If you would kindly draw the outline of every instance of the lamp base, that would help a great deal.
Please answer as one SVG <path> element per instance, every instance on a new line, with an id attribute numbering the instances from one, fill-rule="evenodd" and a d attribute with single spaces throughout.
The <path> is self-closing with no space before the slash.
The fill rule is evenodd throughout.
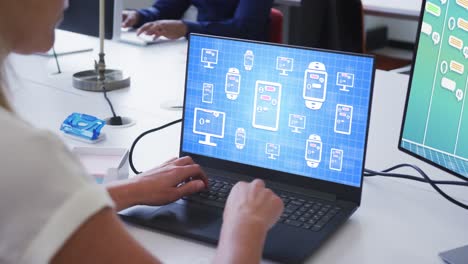
<path id="1" fill-rule="evenodd" d="M 99 77 L 98 73 L 94 70 L 89 70 L 76 73 L 73 76 L 73 87 L 77 89 L 88 91 L 98 92 L 102 92 L 101 82 L 98 77 Z M 105 69 L 105 78 L 104 82 L 106 90 L 109 91 L 130 87 L 130 77 L 124 75 L 122 71 L 110 69 Z"/>

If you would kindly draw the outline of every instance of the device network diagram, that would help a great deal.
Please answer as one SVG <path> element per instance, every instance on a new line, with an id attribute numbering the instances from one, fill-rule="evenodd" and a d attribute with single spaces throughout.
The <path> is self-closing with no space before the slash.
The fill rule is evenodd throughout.
<path id="1" fill-rule="evenodd" d="M 350 104 L 337 103 L 335 97 L 327 104 L 327 93 L 331 93 L 333 87 L 337 87 L 332 93 L 341 92 L 346 96 L 351 89 L 355 88 L 356 78 L 352 68 L 342 66 L 343 71 L 336 70 L 336 65 L 329 70 L 325 61 L 310 61 L 302 67 L 297 62 L 302 60 L 289 54 L 275 56 L 276 64 L 271 64 L 271 70 L 278 72 L 277 77 L 261 79 L 255 79 L 258 70 L 266 70 L 261 55 L 253 49 L 245 49 L 240 53 L 235 54 L 230 50 L 225 54 L 223 49 L 202 48 L 201 67 L 208 68 L 221 67 L 201 81 L 201 102 L 204 106 L 194 108 L 193 133 L 203 137 L 196 142 L 201 145 L 217 148 L 220 142 L 230 142 L 231 150 L 227 149 L 225 143 L 220 148 L 228 152 L 235 151 L 249 156 L 253 150 L 257 151 L 259 144 L 263 143 L 263 155 L 254 157 L 259 160 L 263 156 L 264 161 L 275 161 L 275 165 L 288 158 L 282 156 L 281 148 L 285 147 L 286 154 L 290 151 L 287 144 L 283 146 L 282 138 L 277 133 L 287 128 L 290 136 L 282 134 L 294 143 L 294 138 L 301 138 L 302 144 L 295 145 L 295 150 L 298 146 L 303 152 L 302 164 L 307 168 L 314 169 L 320 168 L 341 173 L 346 163 L 345 151 L 342 147 L 334 146 L 323 139 L 329 140 L 330 136 L 321 137 L 318 133 L 312 133 L 311 128 L 317 125 L 313 117 L 317 115 L 321 116 L 332 107 L 335 107 L 335 120 L 330 120 L 330 126 L 338 137 L 348 136 L 352 134 L 353 112 L 354 106 Z M 297 78 L 297 71 L 303 73 L 303 85 L 297 90 L 304 101 L 301 109 L 289 110 L 288 105 L 283 109 L 284 94 L 289 88 L 289 78 Z M 245 107 L 245 101 L 252 95 L 250 126 L 240 125 L 236 117 L 229 114 L 232 110 L 234 116 L 238 107 Z M 219 71 L 224 71 L 224 97 L 219 97 L 221 91 L 215 90 L 220 76 Z M 259 133 L 273 133 L 271 138 L 258 139 Z M 221 51 L 229 61 L 218 61 L 218 55 Z M 336 81 L 332 86 L 328 79 L 331 75 Z M 210 78 L 216 75 L 216 79 Z M 253 88 L 251 83 L 256 84 Z M 303 141 L 304 135 L 307 139 Z M 254 139 L 249 140 L 248 136 Z"/>

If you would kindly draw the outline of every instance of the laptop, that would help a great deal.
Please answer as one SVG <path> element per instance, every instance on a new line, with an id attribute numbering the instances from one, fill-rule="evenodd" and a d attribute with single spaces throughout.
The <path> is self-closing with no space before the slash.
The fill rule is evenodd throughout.
<path id="1" fill-rule="evenodd" d="M 280 196 L 286 207 L 279 221 L 268 233 L 263 253 L 265 258 L 284 263 L 301 263 L 310 255 L 357 210 L 361 202 L 362 184 L 374 74 L 374 60 L 371 56 L 322 50 L 195 34 L 191 34 L 188 45 L 183 118 L 181 133 L 180 156 L 189 155 L 205 169 L 210 181 L 210 188 L 163 207 L 135 207 L 120 213 L 124 220 L 146 227 L 213 244 L 218 242 L 222 221 L 222 212 L 231 187 L 238 181 L 251 181 L 255 178 L 263 179 L 267 186 Z"/>

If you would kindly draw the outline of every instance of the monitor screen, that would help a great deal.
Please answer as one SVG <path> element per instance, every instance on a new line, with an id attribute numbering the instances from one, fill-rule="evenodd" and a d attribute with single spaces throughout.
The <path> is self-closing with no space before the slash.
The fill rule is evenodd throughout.
<path id="1" fill-rule="evenodd" d="M 466 99 L 468 83 L 468 21 L 467 14 L 468 2 L 461 0 L 435 1 L 423 1 L 423 10 L 421 18 L 419 36 L 408 95 L 399 148 L 404 151 L 464 178 L 468 178 L 468 100 Z"/>
<path id="2" fill-rule="evenodd" d="M 69 0 L 69 7 L 64 12 L 64 18 L 58 27 L 60 29 L 86 35 L 99 37 L 99 16 L 100 12 L 99 8 L 100 0 Z M 105 39 L 113 39 L 114 15 L 114 0 L 105 0 Z"/>
<path id="3" fill-rule="evenodd" d="M 189 42 L 181 151 L 188 155 L 194 154 L 320 180 L 356 187 L 360 187 L 363 167 L 374 67 L 374 59 L 369 56 L 278 45 L 242 40 L 192 34 Z M 354 75 L 354 89 L 347 91 L 341 91 L 341 86 L 330 80 L 336 80 L 339 71 Z M 206 68 L 202 50 L 217 50 L 217 64 L 212 64 L 213 68 Z M 280 68 L 288 71 L 284 76 L 277 66 L 278 57 L 286 58 Z M 309 89 L 320 90 L 315 93 L 303 92 L 308 89 L 309 84 L 317 86 Z M 205 144 L 207 136 L 212 144 Z M 199 122 L 201 118 L 205 119 L 203 125 Z M 305 79 L 314 78 L 314 83 Z M 219 113 L 217 118 L 213 113 Z M 208 126 L 206 120 L 210 120 Z"/>

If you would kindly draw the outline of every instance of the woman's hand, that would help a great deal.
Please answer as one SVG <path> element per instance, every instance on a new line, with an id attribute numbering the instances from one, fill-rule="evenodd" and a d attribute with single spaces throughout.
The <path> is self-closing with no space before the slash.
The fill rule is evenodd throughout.
<path id="1" fill-rule="evenodd" d="M 164 205 L 175 201 L 183 197 L 200 191 L 208 187 L 208 178 L 202 170 L 200 166 L 193 161 L 191 157 L 183 157 L 181 158 L 175 158 L 166 162 L 159 167 L 155 168 L 144 173 L 137 178 L 137 183 L 140 187 L 142 198 L 140 203 L 146 205 Z"/>
<path id="2" fill-rule="evenodd" d="M 260 180 L 255 180 L 251 183 L 241 182 L 237 183 L 232 189 L 227 201 L 223 217 L 223 223 L 220 240 L 215 258 L 214 263 L 242 263 L 246 264 L 253 263 L 259 263 L 261 259 L 262 251 L 267 232 L 278 220 L 283 210 L 284 206 L 282 200 L 275 194 L 270 189 L 266 188 L 264 182 Z"/>
<path id="3" fill-rule="evenodd" d="M 126 181 L 116 182 L 108 186 L 108 190 L 116 205 L 117 211 L 136 205 L 147 205 L 158 206 L 167 204 L 175 201 L 183 197 L 200 191 L 204 189 L 208 186 L 208 181 L 207 177 L 198 164 L 195 164 L 193 160 L 189 157 L 181 157 L 172 159 L 153 169 Z"/>
<path id="4" fill-rule="evenodd" d="M 122 13 L 122 26 L 123 28 L 127 28 L 135 26 L 139 22 L 140 18 L 140 16 L 138 12 L 134 10 L 123 10 Z"/>
<path id="5" fill-rule="evenodd" d="M 265 183 L 261 180 L 257 179 L 250 183 L 242 182 L 238 182 L 232 189 L 229 195 L 224 212 L 223 217 L 226 224 L 233 225 L 251 224 L 263 227 L 266 232 L 278 221 L 284 207 L 282 200 L 272 191 L 265 187 Z"/>

